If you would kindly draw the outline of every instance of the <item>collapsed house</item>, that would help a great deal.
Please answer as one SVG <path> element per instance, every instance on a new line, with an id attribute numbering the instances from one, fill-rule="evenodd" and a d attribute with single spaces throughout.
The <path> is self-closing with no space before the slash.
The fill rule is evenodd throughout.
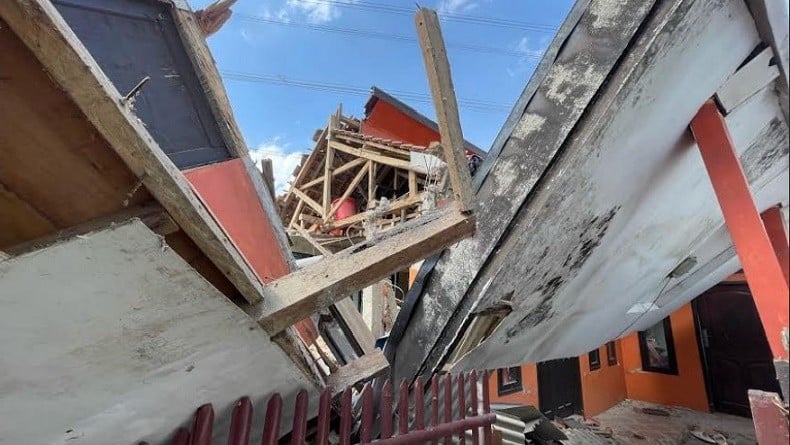
<path id="1" fill-rule="evenodd" d="M 415 287 L 410 290 L 386 348 L 394 377 L 411 379 L 446 369 L 502 368 L 585 354 L 610 340 L 650 328 L 712 286 L 743 268 L 754 298 L 783 394 L 787 397 L 787 237 L 772 244 L 759 214 L 777 207 L 786 215 L 788 199 L 788 41 L 786 4 L 770 1 L 593 1 L 576 2 L 493 145 L 474 183 L 480 226 L 487 228 L 424 264 Z"/>
<path id="2" fill-rule="evenodd" d="M 275 425 L 266 431 L 272 441 L 292 430 L 304 435 L 307 418 L 316 415 L 318 394 L 335 395 L 380 373 L 388 364 L 381 353 L 368 348 L 341 367 L 328 368 L 311 315 L 474 232 L 474 215 L 467 210 L 469 180 L 462 147 L 441 149 L 453 194 L 466 200 L 449 199 L 425 217 L 411 219 L 407 231 L 391 231 L 318 263 L 297 269 L 265 182 L 250 160 L 204 38 L 217 24 L 201 29 L 202 21 L 182 2 L 135 0 L 21 0 L 0 3 L 1 146 L 0 185 L 0 316 L 7 340 L 2 349 L 0 438 L 12 442 L 132 443 L 190 439 L 186 427 L 199 406 L 191 434 L 193 443 L 209 443 L 216 413 L 215 441 L 239 429 L 234 403 L 245 407 L 249 427 L 252 409 L 261 407 L 273 396 L 296 409 L 267 414 Z M 477 419 L 481 427 L 494 421 L 491 415 Z M 324 428 L 330 416 L 323 401 Z M 263 425 L 256 422 L 254 435 L 260 436 Z"/>

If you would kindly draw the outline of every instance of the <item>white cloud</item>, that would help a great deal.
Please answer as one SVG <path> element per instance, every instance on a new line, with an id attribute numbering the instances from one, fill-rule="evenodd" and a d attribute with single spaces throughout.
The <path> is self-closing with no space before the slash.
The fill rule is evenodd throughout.
<path id="1" fill-rule="evenodd" d="M 467 13 L 477 8 L 478 4 L 475 0 L 440 0 L 437 6 L 437 11 L 439 15 L 446 14 L 458 14 Z"/>
<path id="2" fill-rule="evenodd" d="M 506 69 L 509 76 L 512 77 L 523 74 L 531 67 L 537 66 L 540 59 L 548 47 L 551 38 L 543 37 L 534 43 L 530 38 L 523 36 L 514 46 L 514 50 L 525 54 L 519 57 L 513 64 Z"/>
<path id="3" fill-rule="evenodd" d="M 292 10 L 304 14 L 309 23 L 317 24 L 329 22 L 340 17 L 341 13 L 337 6 L 325 0 L 287 0 L 286 5 Z M 347 3 L 354 3 L 356 0 L 348 0 Z"/>
<path id="4" fill-rule="evenodd" d="M 279 195 L 285 192 L 288 186 L 288 182 L 293 179 L 292 174 L 301 161 L 302 153 L 290 153 L 286 151 L 288 144 L 282 144 L 279 137 L 275 137 L 269 141 L 262 143 L 256 148 L 250 150 L 250 155 L 257 168 L 261 170 L 261 161 L 265 158 L 271 159 L 273 168 L 275 187 L 275 194 Z"/>

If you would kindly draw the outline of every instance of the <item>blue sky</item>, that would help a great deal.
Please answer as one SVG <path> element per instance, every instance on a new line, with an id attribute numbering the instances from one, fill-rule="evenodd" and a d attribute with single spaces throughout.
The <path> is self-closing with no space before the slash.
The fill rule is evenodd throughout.
<path id="1" fill-rule="evenodd" d="M 413 0 L 240 0 L 233 7 L 234 15 L 208 42 L 222 75 L 238 122 L 254 158 L 269 157 L 274 159 L 277 188 L 282 190 L 301 154 L 312 149 L 311 137 L 315 129 L 325 125 L 329 115 L 341 102 L 345 114 L 362 117 L 366 90 L 375 85 L 397 96 L 399 91 L 421 94 L 426 100 L 429 92 L 418 42 L 374 38 L 365 32 L 416 38 L 412 13 L 388 13 L 382 8 L 417 8 Z M 422 0 L 420 4 L 450 15 L 472 16 L 540 25 L 536 27 L 516 27 L 484 25 L 447 19 L 442 19 L 442 28 L 448 51 L 465 137 L 485 150 L 489 148 L 515 100 L 521 92 L 554 33 L 562 21 L 572 5 L 573 0 Z M 343 93 L 272 84 L 283 80 L 288 83 L 306 81 L 325 89 L 327 84 L 341 85 Z M 432 119 L 435 114 L 429 101 L 402 98 L 406 102 Z M 205 6 L 213 0 L 190 0 L 194 10 Z M 351 30 L 354 34 L 320 31 L 316 27 Z M 255 82 L 241 81 L 239 76 L 249 74 L 257 76 Z M 476 107 L 464 101 L 483 102 L 493 106 Z M 484 47 L 484 51 L 470 50 L 469 46 Z M 355 3 L 352 7 L 337 5 L 344 2 Z"/>

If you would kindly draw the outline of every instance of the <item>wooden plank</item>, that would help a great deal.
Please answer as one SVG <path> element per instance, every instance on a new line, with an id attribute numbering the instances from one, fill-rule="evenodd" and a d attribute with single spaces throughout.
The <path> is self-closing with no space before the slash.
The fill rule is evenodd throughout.
<path id="1" fill-rule="evenodd" d="M 304 201 L 300 199 L 297 204 L 296 208 L 292 217 L 289 223 L 289 227 L 295 227 L 296 223 L 298 222 L 299 218 L 300 215 L 304 205 Z"/>
<path id="2" fill-rule="evenodd" d="M 332 178 L 338 175 L 368 162 L 368 160 L 363 158 L 356 158 L 346 163 L 339 167 L 335 168 L 332 172 Z M 305 190 L 316 185 L 323 183 L 324 179 L 324 176 L 321 176 L 308 182 L 299 187 L 300 189 Z"/>
<path id="3" fill-rule="evenodd" d="M 328 377 L 327 386 L 331 387 L 333 395 L 339 394 L 348 387 L 364 382 L 384 373 L 389 367 L 389 363 L 386 358 L 379 349 L 369 354 L 367 354 L 340 368 Z"/>
<path id="4" fill-rule="evenodd" d="M 332 174 L 334 158 L 334 150 L 331 145 L 327 147 L 324 165 L 324 174 L 322 198 L 322 214 L 326 219 L 330 210 L 332 197 L 331 198 L 332 190 Z"/>
<path id="5" fill-rule="evenodd" d="M 299 189 L 300 188 L 293 187 L 292 189 L 293 193 L 297 195 L 302 201 L 314 210 L 320 215 L 324 214 L 323 208 L 321 205 Z"/>
<path id="6" fill-rule="evenodd" d="M 269 192 L 272 199 L 275 199 L 275 186 L 272 160 L 267 158 L 261 159 L 261 174 L 265 184 Z"/>
<path id="7" fill-rule="evenodd" d="M 36 56 L 47 70 L 49 75 L 70 97 L 100 134 L 178 224 L 225 275 L 249 302 L 254 303 L 263 299 L 263 287 L 236 248 L 199 200 L 181 173 L 166 156 L 131 109 L 122 105 L 122 97 L 51 3 L 46 0 L 12 0 L 0 2 L 0 16 Z"/>
<path id="8" fill-rule="evenodd" d="M 317 250 L 326 257 L 329 257 L 333 255 L 333 253 L 324 247 L 314 239 L 311 235 L 306 229 L 301 226 L 297 225 L 298 226 L 293 226 L 296 231 Z"/>
<path id="9" fill-rule="evenodd" d="M 271 335 L 275 335 L 300 320 L 304 319 L 353 293 L 446 247 L 474 233 L 475 219 L 455 211 L 421 225 L 411 227 L 406 231 L 386 239 L 367 249 L 357 253 L 338 254 L 273 282 L 267 288 L 279 296 L 264 302 L 263 312 L 258 321 Z"/>
<path id="10" fill-rule="evenodd" d="M 202 87 L 223 139 L 230 152 L 239 157 L 249 157 L 249 153 L 241 132 L 233 115 L 231 105 L 214 60 L 192 11 L 172 7 L 172 15 L 186 52 L 190 59 Z"/>
<path id="11" fill-rule="evenodd" d="M 426 8 L 419 8 L 415 18 L 422 52 L 437 118 L 441 139 L 450 179 L 455 197 L 461 211 L 471 211 L 473 207 L 473 197 L 471 185 L 471 176 L 467 165 L 464 148 L 465 142 L 463 137 L 457 103 L 453 85 L 449 63 L 440 27 L 437 12 Z"/>
<path id="12" fill-rule="evenodd" d="M 382 164 L 406 170 L 411 170 L 413 169 L 410 162 L 394 158 L 373 152 L 364 148 L 353 147 L 335 140 L 330 140 L 328 144 L 331 147 L 335 149 L 358 157 L 367 159 Z"/>
<path id="13" fill-rule="evenodd" d="M 342 134 L 334 134 L 333 138 L 341 139 L 361 145 L 365 145 L 370 148 L 374 148 L 378 150 L 385 151 L 395 154 L 404 159 L 409 159 L 410 155 L 410 151 L 421 151 L 425 148 L 416 147 L 412 150 L 408 150 L 391 146 L 361 137 L 355 137 L 349 134 L 346 133 Z"/>
<path id="14" fill-rule="evenodd" d="M 771 48 L 767 47 L 761 52 L 727 79 L 727 80 L 716 93 L 716 98 L 726 114 L 728 114 L 738 106 L 779 76 L 779 70 L 777 66 L 770 64 L 774 56 Z"/>
<path id="15" fill-rule="evenodd" d="M 390 203 L 390 208 L 382 215 L 390 214 L 420 203 L 422 200 L 422 195 L 404 198 Z M 331 230 L 331 229 L 340 228 L 353 224 L 362 222 L 366 217 L 366 213 L 358 213 L 358 214 L 339 220 L 327 223 L 326 229 Z"/>
<path id="16" fill-rule="evenodd" d="M 116 225 L 124 223 L 134 218 L 138 218 L 155 233 L 163 236 L 178 231 L 179 228 L 162 207 L 157 204 L 139 206 L 125 209 L 110 215 L 93 219 L 84 223 L 70 227 L 36 239 L 5 248 L 6 253 L 14 256 L 42 248 L 61 241 Z"/>
<path id="17" fill-rule="evenodd" d="M 363 318 L 352 302 L 349 298 L 345 298 L 335 303 L 334 308 L 344 328 L 344 332 L 360 347 L 364 354 L 368 354 L 375 351 L 375 337 L 365 322 Z"/>
<path id="18" fill-rule="evenodd" d="M 351 181 L 341 197 L 337 201 L 335 205 L 333 205 L 328 214 L 324 218 L 323 222 L 325 223 L 329 221 L 335 214 L 344 201 L 348 198 L 353 191 L 361 181 L 365 175 L 365 174 L 369 174 L 369 164 L 362 167 Z"/>
<path id="19" fill-rule="evenodd" d="M 286 209 L 293 197 L 293 190 L 295 187 L 299 187 L 307 174 L 322 148 L 326 143 L 327 128 L 323 128 L 314 147 L 303 163 L 294 180 L 291 186 L 283 199 L 283 205 Z"/>
<path id="20" fill-rule="evenodd" d="M 412 171 L 409 171 L 408 174 L 409 197 L 416 197 L 418 193 L 417 182 L 417 176 L 416 172 Z"/>
<path id="21" fill-rule="evenodd" d="M 376 164 L 372 161 L 368 161 L 368 168 L 369 172 L 368 179 L 368 185 L 367 189 L 368 197 L 367 195 L 368 200 L 367 205 L 368 209 L 372 209 L 375 205 L 376 175 Z"/>

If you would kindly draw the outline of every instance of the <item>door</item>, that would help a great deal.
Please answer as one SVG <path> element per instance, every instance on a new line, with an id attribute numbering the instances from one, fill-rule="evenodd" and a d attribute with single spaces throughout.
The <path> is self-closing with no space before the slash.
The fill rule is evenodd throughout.
<path id="1" fill-rule="evenodd" d="M 694 301 L 694 306 L 699 322 L 699 334 L 710 392 L 709 396 L 715 410 L 743 416 L 751 416 L 747 394 L 748 389 L 757 389 L 779 393 L 771 352 L 749 288 L 745 283 L 728 283 L 718 285 L 703 294 Z"/>
<path id="2" fill-rule="evenodd" d="M 538 363 L 537 369 L 538 373 L 538 391 L 540 410 L 550 419 L 557 417 L 565 417 L 575 414 L 582 414 L 582 398 L 579 362 L 578 357 L 566 359 L 561 359 Z"/>

